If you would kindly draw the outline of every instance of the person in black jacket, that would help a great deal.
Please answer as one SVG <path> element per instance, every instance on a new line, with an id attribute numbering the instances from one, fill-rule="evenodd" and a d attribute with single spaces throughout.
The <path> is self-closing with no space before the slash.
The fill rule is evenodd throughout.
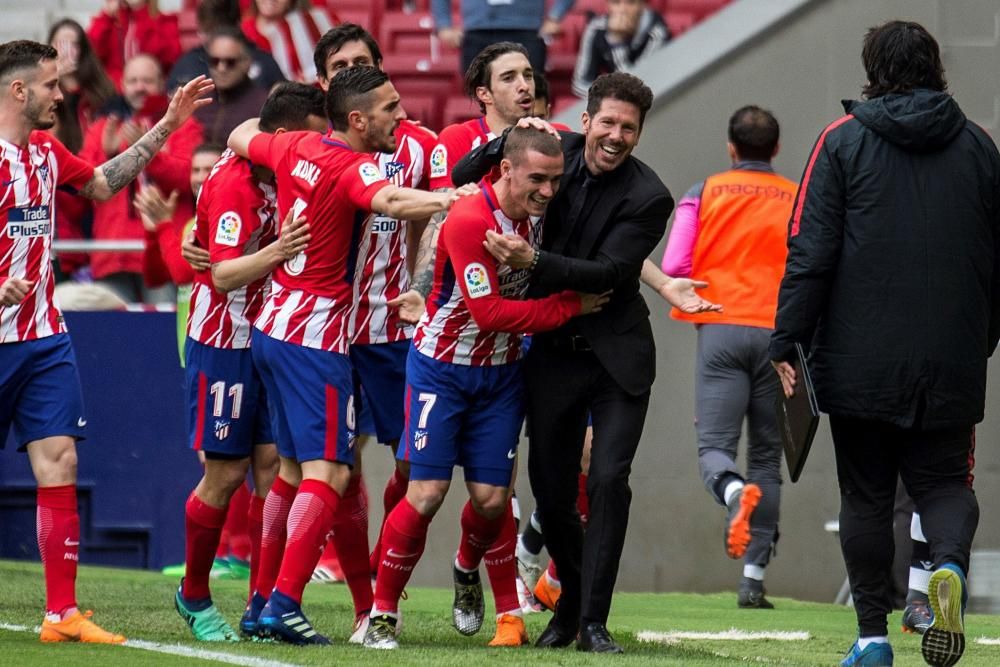
<path id="1" fill-rule="evenodd" d="M 573 642 L 579 629 L 578 649 L 597 652 L 622 652 L 607 631 L 606 624 L 626 531 L 631 495 L 628 479 L 644 422 L 655 371 L 655 348 L 646 305 L 638 289 L 643 262 L 661 239 L 674 201 L 656 174 L 631 154 L 639 139 L 644 117 L 652 102 L 652 92 L 640 79 L 624 72 L 600 76 L 590 88 L 582 134 L 562 133 L 565 170 L 558 192 L 546 211 L 541 251 L 513 238 L 487 232 L 487 247 L 502 263 L 532 270 L 531 293 L 538 297 L 568 288 L 612 293 L 602 312 L 584 317 L 551 332 L 536 335 L 524 364 L 529 445 L 529 474 L 548 549 L 558 568 L 562 591 L 554 616 L 538 640 L 538 646 L 563 647 Z M 587 488 L 591 511 L 585 537 L 576 508 L 577 478 L 589 410 L 594 432 Z M 471 182 L 488 173 L 492 157 L 502 154 L 503 136 L 469 154 L 453 171 L 454 182 Z M 715 307 L 705 302 L 694 307 Z"/>
<path id="2" fill-rule="evenodd" d="M 892 665 L 886 618 L 891 609 L 892 515 L 897 476 L 901 478 L 919 510 L 935 567 L 928 589 L 934 620 L 922 639 L 923 656 L 932 665 L 954 665 L 964 650 L 963 616 L 970 549 L 978 521 L 978 504 L 971 487 L 975 424 L 983 419 L 987 363 L 1000 337 L 1000 154 L 987 134 L 968 119 L 947 92 L 937 42 L 917 23 L 892 21 L 867 31 L 861 56 L 868 76 L 863 102 L 845 101 L 846 115 L 826 127 L 815 144 L 806 166 L 790 224 L 789 250 L 770 353 L 787 395 L 795 388 L 794 343 L 811 349 L 809 364 L 820 408 L 830 415 L 841 495 L 840 536 L 859 624 L 859 638 L 841 665 Z"/>

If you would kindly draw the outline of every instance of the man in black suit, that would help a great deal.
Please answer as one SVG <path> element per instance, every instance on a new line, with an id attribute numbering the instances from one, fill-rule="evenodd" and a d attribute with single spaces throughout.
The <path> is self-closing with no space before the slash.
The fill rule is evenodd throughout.
<path id="1" fill-rule="evenodd" d="M 558 568 L 563 590 L 554 616 L 536 644 L 540 646 L 565 647 L 576 638 L 579 651 L 622 652 L 607 631 L 606 624 L 627 526 L 631 495 L 628 478 L 643 426 L 655 372 L 655 348 L 646 305 L 638 289 L 644 261 L 661 239 L 675 202 L 654 171 L 630 155 L 638 142 L 645 115 L 652 103 L 652 92 L 639 78 L 623 72 L 600 76 L 589 89 L 587 110 L 583 115 L 584 134 L 563 133 L 565 173 L 545 217 L 542 247 L 538 252 L 516 238 L 487 233 L 490 252 L 513 268 L 531 268 L 534 296 L 570 289 L 612 294 L 602 312 L 578 319 L 552 332 L 536 335 L 525 364 L 529 442 L 529 473 L 548 548 Z M 594 435 L 587 489 L 590 500 L 590 517 L 585 537 L 576 508 L 578 472 L 588 413 L 592 419 Z M 502 152 L 502 137 L 467 156 L 454 172 L 455 183 L 475 180 L 491 167 L 491 157 Z"/>

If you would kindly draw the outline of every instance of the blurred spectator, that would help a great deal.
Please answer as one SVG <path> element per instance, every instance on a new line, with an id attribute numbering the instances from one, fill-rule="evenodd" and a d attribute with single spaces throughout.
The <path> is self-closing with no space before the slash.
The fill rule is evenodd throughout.
<path id="1" fill-rule="evenodd" d="M 268 90 L 257 85 L 248 77 L 252 62 L 250 45 L 239 28 L 223 27 L 213 34 L 206 43 L 210 76 L 215 84 L 214 103 L 196 110 L 195 117 L 202 125 L 204 142 L 225 144 L 231 131 L 245 120 L 258 116 L 261 108 L 267 97 Z"/>
<path id="2" fill-rule="evenodd" d="M 79 153 L 83 143 L 83 136 L 96 114 L 116 93 L 114 85 L 107 76 L 81 25 L 72 19 L 63 19 L 52 25 L 47 42 L 59 52 L 57 63 L 60 90 L 64 94 L 56 113 L 57 125 L 50 131 L 72 152 Z M 62 240 L 90 238 L 92 225 L 91 201 L 62 190 L 56 190 L 56 238 Z M 58 259 L 59 278 L 71 275 L 85 280 L 83 272 L 89 261 L 86 253 L 69 253 L 59 252 Z"/>
<path id="3" fill-rule="evenodd" d="M 261 49 L 271 53 L 288 79 L 312 84 L 317 79 L 313 60 L 313 51 L 318 41 L 326 31 L 340 23 L 339 18 L 327 8 L 312 6 L 309 0 L 255 0 L 251 3 L 250 14 L 241 25 L 246 36 Z"/>
<path id="4" fill-rule="evenodd" d="M 136 180 L 106 202 L 94 202 L 94 237 L 99 240 L 142 240 L 144 236 L 142 224 L 132 202 L 138 188 L 153 183 L 163 192 L 180 191 L 178 207 L 190 217 L 193 207 L 192 199 L 187 193 L 189 172 L 193 150 L 201 141 L 201 126 L 192 118 L 172 134 Z M 129 147 L 161 117 L 167 106 L 162 72 L 157 61 L 149 55 L 141 54 L 127 61 L 123 76 L 123 95 L 112 100 L 109 106 L 110 115 L 93 122 L 86 135 L 80 157 L 99 165 Z M 102 252 L 92 254 L 91 265 L 94 278 L 117 292 L 125 300 L 154 302 L 172 299 L 173 289 L 153 291 L 145 289 L 142 277 L 143 262 L 140 254 L 132 252 Z"/>
<path id="5" fill-rule="evenodd" d="M 239 26 L 241 18 L 240 6 L 238 0 L 201 0 L 197 6 L 196 15 L 200 45 L 182 54 L 170 72 L 167 82 L 167 90 L 171 91 L 200 75 L 209 75 L 206 45 L 210 35 L 223 28 Z M 251 50 L 252 63 L 249 72 L 250 79 L 267 90 L 285 79 L 280 67 L 270 54 L 252 45 Z"/>
<path id="6" fill-rule="evenodd" d="M 116 93 L 115 86 L 109 78 L 93 49 L 81 25 L 72 19 L 63 19 L 52 25 L 47 42 L 59 52 L 57 63 L 60 88 L 64 96 L 57 113 L 60 123 L 57 138 L 74 153 L 80 151 L 85 131 L 96 115 Z"/>
<path id="7" fill-rule="evenodd" d="M 534 72 L 534 79 L 535 87 L 534 104 L 531 115 L 537 117 L 544 119 L 548 119 L 551 114 L 552 102 L 550 98 L 550 90 L 548 81 L 545 75 L 539 72 Z"/>
<path id="8" fill-rule="evenodd" d="M 546 40 L 556 36 L 561 30 L 559 23 L 572 8 L 575 0 L 555 0 L 546 16 L 544 0 L 461 0 L 462 28 L 452 26 L 451 0 L 431 0 L 431 9 L 437 35 L 444 42 L 452 47 L 461 49 L 461 72 L 465 72 L 477 54 L 486 47 L 494 43 L 508 41 L 522 44 L 528 50 L 530 63 L 535 71 L 544 72 L 546 61 Z"/>
<path id="9" fill-rule="evenodd" d="M 579 97 L 586 98 L 589 87 L 600 74 L 628 69 L 642 57 L 658 49 L 670 39 L 669 29 L 660 15 L 648 6 L 644 0 L 608 0 L 608 14 L 594 17 L 585 28 L 580 44 L 580 49 L 573 77 L 573 91 Z"/>
<path id="10" fill-rule="evenodd" d="M 88 35 L 100 60 L 112 81 L 120 88 L 124 64 L 130 59 L 140 53 L 148 54 L 158 61 L 163 71 L 168 71 L 180 55 L 181 49 L 176 15 L 158 12 L 157 0 L 105 0 L 101 12 L 94 17 L 88 30 Z"/>

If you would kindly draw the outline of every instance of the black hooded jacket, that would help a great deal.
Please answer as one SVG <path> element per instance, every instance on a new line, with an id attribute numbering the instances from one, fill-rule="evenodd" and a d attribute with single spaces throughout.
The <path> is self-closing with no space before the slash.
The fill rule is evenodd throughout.
<path id="1" fill-rule="evenodd" d="M 987 361 L 1000 339 L 1000 156 L 992 139 L 966 117 L 949 94 L 918 89 L 910 94 L 893 94 L 862 102 L 844 102 L 848 114 L 828 126 L 817 140 L 803 174 L 790 225 L 789 251 L 770 351 L 773 360 L 792 360 L 796 341 L 812 351 L 809 362 L 821 410 L 834 415 L 884 421 L 906 428 L 933 429 L 979 423 L 984 412 Z"/>

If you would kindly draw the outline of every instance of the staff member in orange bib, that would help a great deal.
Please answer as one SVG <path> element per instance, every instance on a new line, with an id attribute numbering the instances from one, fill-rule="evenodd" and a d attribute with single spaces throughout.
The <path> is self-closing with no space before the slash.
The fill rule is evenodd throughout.
<path id="1" fill-rule="evenodd" d="M 782 447 L 774 410 L 779 385 L 769 364 L 768 345 L 774 323 L 778 290 L 786 259 L 786 234 L 796 190 L 795 183 L 775 173 L 770 162 L 778 150 L 779 124 L 771 113 L 753 105 L 738 109 L 729 120 L 728 150 L 733 166 L 692 187 L 679 203 L 661 267 L 667 275 L 688 277 L 709 283 L 702 293 L 706 300 L 723 305 L 723 312 L 683 313 L 674 307 L 671 317 L 694 323 L 698 331 L 696 374 L 696 425 L 701 475 L 708 492 L 727 509 L 726 552 L 733 559 L 744 558 L 744 568 L 738 596 L 739 608 L 773 608 L 764 595 L 763 578 L 777 535 L 780 498 Z M 741 475 L 735 462 L 744 416 L 748 423 L 747 475 Z"/>

